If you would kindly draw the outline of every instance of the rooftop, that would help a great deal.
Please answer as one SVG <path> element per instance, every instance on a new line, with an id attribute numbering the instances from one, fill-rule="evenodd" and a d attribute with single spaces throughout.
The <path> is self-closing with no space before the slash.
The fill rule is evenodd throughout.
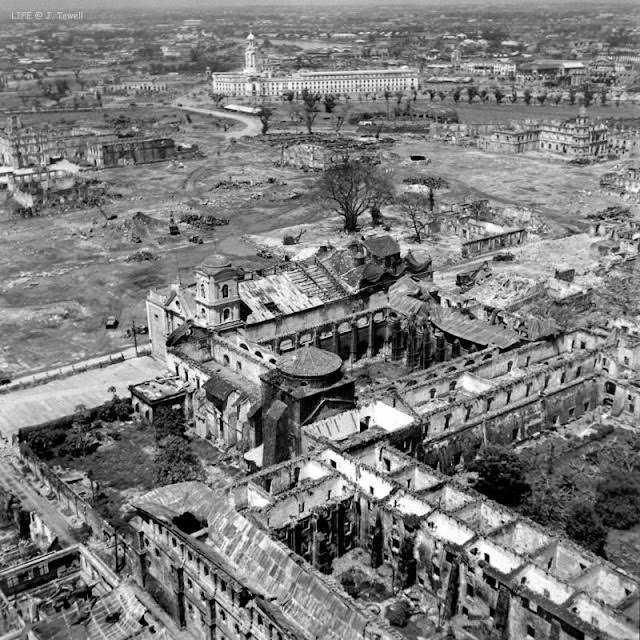
<path id="1" fill-rule="evenodd" d="M 174 379 L 153 379 L 129 387 L 129 391 L 149 403 L 153 403 L 184 394 L 185 392 L 181 385 Z"/>

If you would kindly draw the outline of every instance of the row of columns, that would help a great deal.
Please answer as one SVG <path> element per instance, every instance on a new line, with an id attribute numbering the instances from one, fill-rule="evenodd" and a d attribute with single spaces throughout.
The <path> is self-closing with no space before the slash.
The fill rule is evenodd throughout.
<path id="1" fill-rule="evenodd" d="M 514 230 L 500 235 L 487 237 L 482 237 L 467 241 L 463 245 L 463 256 L 467 256 L 480 255 L 484 253 L 490 252 L 496 249 L 509 247 L 521 244 L 526 241 L 526 230 L 522 229 Z"/>

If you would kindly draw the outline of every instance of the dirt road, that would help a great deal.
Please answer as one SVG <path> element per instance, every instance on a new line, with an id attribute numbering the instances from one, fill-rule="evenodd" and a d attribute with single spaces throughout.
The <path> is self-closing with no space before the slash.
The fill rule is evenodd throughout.
<path id="1" fill-rule="evenodd" d="M 243 124 L 245 128 L 241 132 L 235 131 L 228 131 L 223 134 L 226 139 L 239 136 L 239 134 L 245 136 L 254 136 L 260 134 L 262 127 L 260 120 L 256 117 L 215 109 L 210 109 L 199 106 L 189 99 L 184 98 L 175 100 L 172 106 L 185 111 L 192 112 L 204 115 L 211 115 L 220 118 L 220 117 L 237 121 Z"/>

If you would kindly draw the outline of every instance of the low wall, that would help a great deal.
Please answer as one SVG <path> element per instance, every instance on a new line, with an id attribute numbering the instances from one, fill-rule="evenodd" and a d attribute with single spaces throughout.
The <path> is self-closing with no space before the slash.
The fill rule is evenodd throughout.
<path id="1" fill-rule="evenodd" d="M 151 355 L 151 344 L 146 344 L 138 347 L 136 355 L 134 347 L 132 348 L 67 365 L 58 368 L 32 374 L 14 379 L 8 384 L 0 387 L 0 394 L 36 386 L 60 379 L 63 379 L 82 372 L 107 366 L 137 357 Z"/>

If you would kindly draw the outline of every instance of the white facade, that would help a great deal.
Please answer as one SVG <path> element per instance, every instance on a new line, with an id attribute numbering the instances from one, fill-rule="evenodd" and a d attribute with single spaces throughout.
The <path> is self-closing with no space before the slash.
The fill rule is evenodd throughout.
<path id="1" fill-rule="evenodd" d="M 238 73 L 220 73 L 212 75 L 212 89 L 214 93 L 234 97 L 278 97 L 291 90 L 298 96 L 305 88 L 312 93 L 327 94 L 348 94 L 408 91 L 418 88 L 418 70 L 410 68 L 344 71 L 300 71 L 288 76 L 273 76 L 268 72 L 262 72 L 254 36 L 250 34 L 248 38 L 248 44 L 245 54 L 245 69 Z"/>

